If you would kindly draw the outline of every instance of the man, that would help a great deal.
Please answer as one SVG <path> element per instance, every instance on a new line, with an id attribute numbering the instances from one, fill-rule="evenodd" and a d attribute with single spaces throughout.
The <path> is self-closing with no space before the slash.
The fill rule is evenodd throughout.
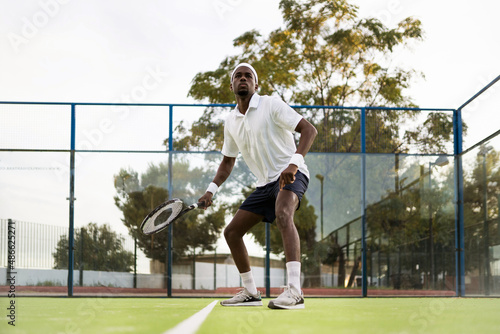
<path id="1" fill-rule="evenodd" d="M 315 127 L 277 97 L 260 96 L 255 92 L 258 88 L 258 75 L 249 63 L 241 63 L 232 71 L 230 88 L 235 94 L 237 105 L 225 121 L 224 136 L 224 144 L 222 149 L 223 159 L 213 180 L 206 192 L 198 201 L 205 201 L 207 207 L 211 205 L 213 196 L 232 171 L 236 157 L 240 153 L 251 171 L 257 178 L 257 189 L 245 200 L 224 232 L 225 237 L 236 265 L 240 273 L 244 287 L 235 297 L 221 302 L 222 306 L 262 306 L 261 295 L 257 290 L 251 271 L 247 250 L 242 238 L 253 226 L 262 221 L 272 223 L 276 218 L 276 224 L 282 235 L 287 268 L 288 286 L 278 298 L 269 302 L 269 307 L 276 309 L 293 309 L 304 308 L 304 300 L 300 285 L 301 264 L 300 259 L 300 239 L 293 220 L 295 211 L 299 208 L 300 201 L 307 188 L 309 180 L 309 173 L 303 158 L 309 150 L 317 133 Z M 299 132 L 301 136 L 297 149 L 292 132 Z"/>

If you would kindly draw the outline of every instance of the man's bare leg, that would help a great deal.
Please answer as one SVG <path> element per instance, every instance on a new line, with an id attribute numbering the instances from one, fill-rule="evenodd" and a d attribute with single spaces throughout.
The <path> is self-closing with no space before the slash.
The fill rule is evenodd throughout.
<path id="1" fill-rule="evenodd" d="M 277 225 L 281 233 L 285 252 L 288 283 L 288 288 L 277 298 L 268 302 L 268 307 L 272 309 L 304 309 L 304 299 L 301 291 L 300 282 L 301 271 L 300 254 L 300 240 L 299 235 L 293 220 L 294 214 L 298 206 L 299 202 L 297 195 L 291 191 L 285 190 L 281 190 L 277 197 L 276 208 Z"/>
<path id="2" fill-rule="evenodd" d="M 300 262 L 300 238 L 293 219 L 294 215 L 299 203 L 297 195 L 291 191 L 285 190 L 281 190 L 276 201 L 276 222 L 277 226 L 280 231 L 282 236 L 286 262 L 296 261 Z"/>
<path id="3" fill-rule="evenodd" d="M 236 265 L 239 271 L 245 290 L 241 291 L 232 298 L 221 302 L 221 305 L 226 306 L 262 306 L 261 298 L 256 286 L 250 266 L 248 254 L 246 247 L 243 240 L 243 237 L 253 226 L 262 221 L 263 216 L 244 210 L 238 210 L 232 221 L 226 228 L 224 232 L 225 237 Z"/>
<path id="4" fill-rule="evenodd" d="M 242 237 L 254 226 L 263 220 L 263 216 L 244 210 L 238 210 L 229 225 L 225 228 L 224 233 L 225 238 L 239 272 L 244 273 L 250 271 L 250 265 L 247 250 Z"/>

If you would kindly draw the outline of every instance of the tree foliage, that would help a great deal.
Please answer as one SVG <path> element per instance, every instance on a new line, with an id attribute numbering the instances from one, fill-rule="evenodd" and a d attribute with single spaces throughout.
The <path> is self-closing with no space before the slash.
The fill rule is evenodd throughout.
<path id="1" fill-rule="evenodd" d="M 485 275 L 485 257 L 484 255 L 486 247 L 500 244 L 500 218 L 499 214 L 500 196 L 500 154 L 494 149 L 486 145 L 482 145 L 474 159 L 471 161 L 469 166 L 464 167 L 464 212 L 465 232 L 464 236 L 466 264 L 466 270 L 470 272 L 478 269 L 481 275 Z"/>
<path id="2" fill-rule="evenodd" d="M 124 238 L 116 234 L 116 232 L 112 231 L 110 226 L 106 224 L 99 226 L 94 223 L 89 223 L 88 225 L 75 231 L 74 242 L 74 268 L 82 268 L 88 270 L 126 272 L 131 271 L 134 264 L 134 257 L 132 252 L 125 250 L 123 246 Z M 58 242 L 55 252 L 53 253 L 55 265 L 55 269 L 68 269 L 68 252 L 69 242 L 67 236 L 63 235 Z"/>
<path id="3" fill-rule="evenodd" d="M 421 22 L 411 17 L 404 19 L 393 27 L 387 27 L 375 18 L 363 18 L 358 16 L 358 7 L 347 1 L 320 0 L 304 1 L 282 0 L 280 4 L 284 25 L 265 36 L 257 30 L 250 30 L 234 39 L 234 46 L 241 51 L 237 55 L 225 57 L 215 70 L 198 73 L 193 80 L 189 95 L 198 100 L 213 103 L 232 103 L 234 99 L 233 93 L 229 90 L 230 74 L 238 63 L 244 61 L 251 63 L 259 73 L 259 95 L 277 95 L 289 104 L 306 105 L 311 107 L 297 109 L 317 128 L 318 134 L 310 152 L 341 152 L 352 153 L 361 152 L 361 114 L 359 110 L 338 108 L 355 106 L 368 107 L 384 106 L 377 109 L 366 109 L 366 153 L 405 153 L 411 151 L 422 153 L 445 153 L 452 134 L 452 114 L 443 112 L 421 112 L 406 92 L 412 82 L 422 75 L 415 70 L 392 66 L 392 58 L 398 50 L 412 46 L 423 38 Z M 178 133 L 173 146 L 178 150 L 221 150 L 223 138 L 223 118 L 228 109 L 220 108 L 207 108 L 202 117 L 189 128 L 182 124 L 176 129 Z M 316 239 L 316 221 L 301 221 L 297 224 L 303 245 L 304 262 L 310 269 L 322 262 L 334 262 L 337 257 L 343 255 L 338 244 L 318 243 L 312 248 L 312 240 Z M 348 174 L 358 168 L 359 160 L 342 156 L 322 165 L 320 172 L 325 179 L 356 180 L 342 175 L 340 166 L 353 165 Z M 334 206 L 345 206 L 348 214 L 357 211 L 358 203 L 344 193 Z M 280 253 L 282 245 L 276 239 L 279 235 L 272 235 L 273 251 Z M 258 226 L 262 231 L 254 234 L 258 243 L 263 244 L 263 226 Z M 375 183 L 386 179 L 372 174 Z M 321 157 L 313 156 L 308 159 L 313 162 Z M 388 110 L 391 106 L 405 109 Z M 377 168 L 379 174 L 385 173 Z M 311 275 L 316 271 L 311 269 Z"/>
<path id="4" fill-rule="evenodd" d="M 161 163 L 157 165 L 151 164 L 146 172 L 139 177 L 138 173 L 132 170 L 122 169 L 115 177 L 115 186 L 117 193 L 115 197 L 115 204 L 123 212 L 123 222 L 133 237 L 137 239 L 138 247 L 143 250 L 147 257 L 165 263 L 167 255 L 166 247 L 169 230 L 165 230 L 157 234 L 147 236 L 140 231 L 139 227 L 145 216 L 154 208 L 169 198 L 168 187 L 168 164 Z M 176 260 L 197 248 L 202 251 L 213 250 L 222 228 L 224 226 L 225 206 L 221 205 L 214 209 L 206 211 L 195 210 L 179 218 L 173 227 L 173 258 Z M 201 193 L 194 190 L 202 186 L 206 186 L 207 182 L 205 174 L 201 168 L 190 168 L 188 163 L 184 161 L 176 161 L 173 165 L 173 176 L 176 185 L 174 195 L 180 199 L 190 200 Z"/>
<path id="5" fill-rule="evenodd" d="M 305 108 L 296 108 L 319 130 L 311 152 L 361 153 L 361 111 L 353 106 L 366 107 L 366 153 L 422 153 L 426 154 L 449 153 L 453 130 L 451 112 L 421 111 L 406 92 L 412 83 L 424 75 L 413 69 L 394 66 L 393 58 L 397 52 L 415 46 L 423 37 L 422 23 L 411 16 L 389 28 L 375 18 L 358 16 L 358 7 L 346 0 L 313 0 L 309 1 L 281 0 L 280 4 L 284 25 L 264 36 L 257 30 L 250 30 L 235 38 L 233 43 L 239 54 L 225 57 L 215 70 L 198 73 L 193 79 L 189 95 L 197 100 L 213 103 L 234 103 L 234 97 L 229 88 L 231 70 L 241 61 L 252 63 L 259 75 L 259 95 L 277 95 L 290 105 L 309 105 Z M 385 182 L 391 178 L 387 175 L 394 168 L 383 162 L 380 166 L 374 165 L 367 169 L 370 186 L 366 190 L 366 197 L 374 204 L 367 209 L 372 220 L 368 227 L 370 235 L 383 235 L 386 240 L 370 243 L 371 250 L 394 250 L 396 240 L 417 244 L 417 253 L 426 252 L 421 241 L 429 232 L 429 219 L 420 217 L 428 204 L 422 204 L 423 194 L 419 186 L 412 187 L 404 194 L 387 193 L 379 200 L 371 200 L 372 193 L 378 195 L 373 189 L 389 189 Z M 342 222 L 359 213 L 359 172 L 360 160 L 354 155 L 336 155 L 327 163 L 319 164 L 325 156 L 311 155 L 308 159 L 311 171 L 315 170 L 323 176 L 325 181 L 335 185 L 335 192 L 327 189 L 325 201 L 333 201 L 335 207 L 341 207 Z M 212 107 L 206 109 L 200 119 L 189 126 L 181 123 L 177 128 L 173 147 L 177 150 L 220 150 L 223 142 L 223 122 L 228 108 Z M 316 243 L 313 251 L 308 242 L 317 238 L 316 216 L 314 221 L 298 219 L 297 225 L 301 234 L 304 262 L 308 268 L 313 268 L 321 262 L 332 264 L 344 256 L 345 248 L 330 236 L 322 243 Z M 443 240 L 436 239 L 443 247 L 451 242 L 448 237 L 450 197 L 439 197 L 439 189 L 435 189 L 425 195 L 434 200 L 432 230 L 442 231 Z M 282 247 L 275 229 L 271 237 L 273 251 L 280 253 Z M 263 244 L 263 223 L 253 233 L 258 243 Z M 252 185 L 246 180 L 237 183 L 245 195 Z M 311 192 L 309 199 L 316 203 L 318 195 Z M 408 177 L 421 178 L 418 170 Z M 316 270 L 308 269 L 312 276 Z M 330 221 L 331 226 L 339 223 Z"/>
<path id="6" fill-rule="evenodd" d="M 437 284 L 436 288 L 453 289 L 449 280 L 445 282 L 446 276 L 455 276 L 455 217 L 454 196 L 455 180 L 454 169 L 449 167 L 441 171 L 430 163 L 424 165 L 412 164 L 408 165 L 401 160 L 402 173 L 397 179 L 399 187 L 387 192 L 380 200 L 371 202 L 367 207 L 366 217 L 367 225 L 367 251 L 369 276 L 383 278 L 379 283 L 405 288 L 431 288 L 432 274 Z M 500 154 L 492 148 L 488 150 L 483 144 L 475 157 L 470 153 L 464 157 L 464 218 L 465 228 L 464 239 L 465 269 L 468 274 L 482 278 L 487 275 L 486 250 L 495 245 L 500 244 L 500 224 L 498 207 L 500 198 Z M 324 240 L 332 248 L 335 244 L 336 238 Z M 340 246 L 346 248 L 347 241 L 342 240 Z M 361 236 L 357 235 L 353 239 L 359 241 Z M 479 288 L 483 285 L 482 279 L 479 279 Z M 353 223 L 359 225 L 362 221 L 358 220 Z M 341 234 L 339 229 L 332 234 Z M 478 288 L 472 285 L 470 289 Z"/>
<path id="7" fill-rule="evenodd" d="M 420 20 L 408 17 L 389 29 L 376 18 L 358 18 L 358 7 L 346 1 L 323 0 L 303 1 L 283 0 L 279 3 L 285 25 L 264 36 L 257 30 L 249 31 L 234 39 L 234 46 L 242 51 L 238 55 L 225 57 L 216 70 L 198 73 L 193 79 L 189 94 L 196 99 L 214 103 L 232 103 L 235 99 L 229 88 L 230 74 L 235 65 L 242 61 L 250 62 L 256 69 L 259 75 L 259 94 L 264 95 L 277 95 L 290 104 L 332 107 L 297 109 L 317 127 L 318 136 L 311 150 L 315 152 L 361 152 L 360 111 L 335 108 L 335 106 L 351 106 L 416 107 L 411 98 L 405 93 L 414 79 L 422 75 L 414 70 L 392 66 L 392 58 L 396 51 L 413 45 L 422 39 L 423 33 Z M 444 152 L 452 132 L 452 117 L 449 113 L 433 112 L 423 115 L 418 108 L 401 110 L 374 110 L 367 112 L 366 121 L 367 140 L 366 147 L 367 152 L 387 153 L 406 152 L 413 149 L 423 153 Z M 201 120 L 193 124 L 190 129 L 179 126 L 180 138 L 175 143 L 177 149 L 220 149 L 222 145 L 222 114 L 227 111 L 221 108 L 207 108 Z M 417 117 L 425 117 L 420 126 L 412 125 Z M 204 140 L 208 134 L 211 141 Z"/>

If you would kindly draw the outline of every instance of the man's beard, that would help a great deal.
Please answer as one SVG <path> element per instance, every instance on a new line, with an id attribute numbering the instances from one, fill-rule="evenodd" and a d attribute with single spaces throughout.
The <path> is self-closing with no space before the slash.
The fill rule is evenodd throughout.
<path id="1" fill-rule="evenodd" d="M 237 93 L 238 96 L 243 97 L 244 97 L 248 96 L 249 92 L 248 90 L 239 90 Z"/>

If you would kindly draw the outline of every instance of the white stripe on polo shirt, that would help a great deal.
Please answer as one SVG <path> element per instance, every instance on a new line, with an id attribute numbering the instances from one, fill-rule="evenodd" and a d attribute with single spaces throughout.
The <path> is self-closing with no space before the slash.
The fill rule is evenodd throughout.
<path id="1" fill-rule="evenodd" d="M 222 150 L 222 154 L 229 157 L 236 157 L 240 153 L 251 171 L 258 179 L 257 186 L 263 186 L 278 179 L 282 171 L 286 169 L 292 156 L 296 151 L 296 147 L 293 134 L 297 125 L 303 117 L 279 98 L 268 96 L 260 96 L 255 92 L 250 101 L 249 107 L 246 113 L 242 114 L 236 106 L 226 118 L 224 130 L 224 144 Z M 298 169 L 309 178 L 309 172 L 304 162 Z"/>

